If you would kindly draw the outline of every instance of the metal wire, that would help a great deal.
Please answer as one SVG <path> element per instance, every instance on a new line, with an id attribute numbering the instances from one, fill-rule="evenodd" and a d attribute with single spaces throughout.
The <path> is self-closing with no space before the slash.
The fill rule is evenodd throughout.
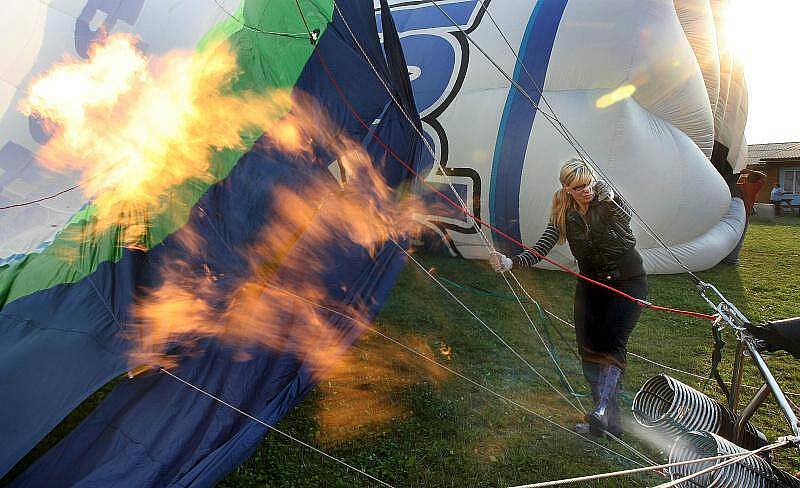
<path id="1" fill-rule="evenodd" d="M 661 470 L 678 466 L 703 463 L 727 459 L 741 455 L 737 453 L 735 454 L 725 454 L 703 458 L 675 462 L 671 463 L 631 469 L 564 479 L 548 481 L 515 486 L 508 488 L 541 488 L 581 482 L 585 482 L 614 477 L 626 476 L 628 475 L 647 472 L 657 472 L 661 475 Z"/>
<path id="2" fill-rule="evenodd" d="M 377 482 L 386 487 L 393 488 L 393 486 L 360 469 L 353 466 L 301 440 L 269 424 L 246 412 L 195 385 L 190 382 L 163 368 L 159 368 L 159 371 L 171 377 L 181 383 L 248 418 L 269 429 L 303 446 L 360 474 Z"/>
<path id="3" fill-rule="evenodd" d="M 544 115 L 554 128 L 576 152 L 576 154 L 590 164 L 607 182 L 616 193 L 625 201 L 618 189 L 613 182 L 591 156 L 585 148 L 560 119 L 546 98 L 543 87 L 539 86 L 524 64 L 520 62 L 518 54 L 482 0 L 480 4 L 514 56 L 517 65 L 521 66 L 535 90 L 552 114 L 549 114 L 540 107 L 520 84 L 505 72 L 455 21 L 452 17 L 437 4 L 436 0 L 430 0 L 451 22 L 500 72 L 529 102 L 535 110 Z M 661 236 L 656 233 L 642 216 L 636 212 L 635 208 L 626 201 L 627 206 L 632 214 L 638 219 L 649 236 L 656 240 L 689 275 L 696 284 L 701 280 L 682 262 L 666 244 Z M 619 208 L 627 213 L 624 207 Z"/>
<path id="4" fill-rule="evenodd" d="M 505 402 L 524 411 L 538 419 L 587 442 L 603 450 L 635 465 L 643 466 L 641 462 L 636 461 L 590 438 L 561 425 L 550 418 L 539 413 L 527 406 L 515 400 L 508 397 L 444 364 L 382 332 L 371 325 L 343 312 L 313 301 L 284 289 L 279 289 L 266 285 L 284 294 L 303 302 L 359 324 L 363 328 L 370 331 L 405 350 L 484 391 Z"/>

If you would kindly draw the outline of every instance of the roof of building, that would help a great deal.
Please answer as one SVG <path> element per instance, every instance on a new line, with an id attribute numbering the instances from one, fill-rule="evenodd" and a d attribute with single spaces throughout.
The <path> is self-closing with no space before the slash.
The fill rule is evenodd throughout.
<path id="1" fill-rule="evenodd" d="M 756 144 L 748 145 L 747 165 L 756 164 L 762 161 L 766 161 L 792 159 L 800 159 L 800 142 L 785 142 L 783 143 L 776 143 Z"/>

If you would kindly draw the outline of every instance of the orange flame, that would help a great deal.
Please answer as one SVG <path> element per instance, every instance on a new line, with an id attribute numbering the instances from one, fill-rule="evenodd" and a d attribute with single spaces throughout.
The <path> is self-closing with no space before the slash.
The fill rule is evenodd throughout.
<path id="1" fill-rule="evenodd" d="M 342 364 L 347 342 L 338 323 L 353 320 L 352 334 L 363 328 L 363 303 L 339 297 L 350 291 L 329 295 L 324 273 L 337 263 L 326 262 L 327 249 L 355 244 L 373 252 L 389 238 L 397 239 L 418 229 L 413 214 L 431 214 L 412 199 L 398 199 L 361 145 L 347 137 L 310 97 L 278 90 L 265 94 L 233 94 L 230 88 L 236 73 L 236 58 L 226 47 L 199 53 L 174 52 L 160 58 L 148 58 L 138 51 L 133 38 L 116 34 L 94 48 L 88 61 L 66 60 L 34 83 L 21 108 L 48 121 L 53 135 L 40 156 L 53 171 L 80 171 L 86 196 L 94 200 L 99 231 L 112 224 L 121 226 L 122 243 L 129 246 L 145 245 L 150 215 L 193 202 L 173 202 L 172 189 L 188 181 L 214 182 L 212 160 L 215 150 L 246 150 L 256 134 L 264 134 L 255 150 L 275 150 L 292 157 L 300 170 L 319 175 L 301 188 L 281 188 L 272 193 L 270 226 L 253 230 L 253 245 L 229 250 L 229 262 L 246 263 L 245 272 L 215 269 L 200 258 L 208 253 L 204 235 L 186 225 L 172 236 L 183 257 L 170 260 L 161 271 L 163 282 L 135 304 L 128 333 L 134 345 L 129 360 L 132 368 L 145 364 L 169 367 L 176 365 L 183 354 L 197 353 L 203 340 L 213 337 L 237 348 L 238 359 L 245 360 L 253 347 L 265 347 L 294 354 L 318 376 Z M 332 162 L 320 160 L 322 153 L 335 160 L 343 175 L 341 187 L 323 170 Z M 325 420 L 329 425 L 352 421 L 335 416 Z"/>
<path id="2" fill-rule="evenodd" d="M 181 246 L 190 252 L 190 258 L 173 261 L 163 270 L 164 284 L 138 303 L 134 312 L 136 326 L 132 335 L 137 344 L 131 356 L 132 365 L 144 363 L 172 366 L 180 357 L 168 350 L 178 342 L 190 351 L 203 339 L 213 336 L 244 351 L 253 346 L 267 347 L 296 354 L 316 373 L 325 372 L 339 362 L 344 349 L 341 330 L 332 324 L 346 320 L 323 307 L 331 307 L 355 320 L 356 330 L 364 319 L 361 304 L 329 296 L 323 277 L 329 267 L 341 265 L 325 261 L 329 249 L 355 244 L 373 252 L 389 238 L 397 239 L 419 229 L 413 215 L 424 211 L 415 199 L 400 199 L 386 183 L 367 152 L 327 118 L 324 112 L 310 96 L 294 93 L 291 98 L 291 112 L 267 127 L 258 149 L 277 150 L 294 158 L 299 168 L 327 168 L 329 161 L 317 158 L 326 157 L 335 159 L 346 177 L 346 184 L 338 186 L 327 172 L 318 171 L 300 188 L 279 188 L 272 192 L 270 225 L 253 231 L 259 237 L 245 249 L 230 249 L 232 254 L 248 263 L 247 272 L 234 280 L 214 275 L 216 270 L 197 269 L 196 258 L 205 255 L 205 239 L 190 229 L 180 231 Z M 280 327 L 290 315 L 293 325 L 287 330 Z"/>
<path id="3" fill-rule="evenodd" d="M 115 223 L 127 228 L 125 244 L 136 244 L 146 230 L 142 217 L 164 210 L 171 189 L 190 180 L 213 182 L 211 158 L 215 150 L 226 149 L 242 150 L 248 148 L 243 133 L 267 130 L 292 106 L 289 93 L 278 90 L 265 94 L 231 94 L 230 84 L 237 74 L 236 56 L 225 46 L 201 52 L 172 52 L 160 57 L 148 58 L 136 48 L 136 39 L 124 34 L 115 34 L 93 48 L 88 61 L 66 59 L 31 84 L 28 96 L 19 104 L 23 113 L 41 116 L 53 136 L 40 152 L 40 160 L 53 171 L 77 171 L 81 173 L 83 191 L 96 205 L 99 231 Z M 122 220 L 121 215 L 132 216 Z"/>

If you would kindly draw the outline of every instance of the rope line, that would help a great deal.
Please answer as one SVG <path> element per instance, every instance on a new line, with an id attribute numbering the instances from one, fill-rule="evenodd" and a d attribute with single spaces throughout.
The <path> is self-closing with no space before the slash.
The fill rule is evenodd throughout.
<path id="1" fill-rule="evenodd" d="M 420 129 L 396 97 L 386 81 L 374 65 L 353 31 L 347 19 L 335 0 L 333 0 L 334 5 L 346 27 L 353 41 L 357 46 L 363 57 L 392 100 L 424 144 L 432 159 L 437 164 L 440 171 L 451 190 L 458 200 L 460 209 L 468 207 L 454 186 L 450 176 L 442 164 L 441 159 L 437 158 L 434 150 L 430 145 Z M 542 336 L 535 324 L 528 314 L 512 286 L 504 276 L 506 283 L 520 305 L 528 321 L 530 327 L 540 339 L 557 369 L 562 375 L 562 380 L 567 388 L 578 401 L 581 409 L 585 408 L 580 399 L 561 370 L 560 366 Z M 490 252 L 493 248 L 491 241 L 473 219 L 472 225 L 483 240 Z M 417 177 L 421 182 L 425 179 Z"/>
<path id="2" fill-rule="evenodd" d="M 664 369 L 683 374 L 692 377 L 706 381 L 708 377 L 687 371 L 661 363 L 639 354 L 629 351 L 628 354 L 639 359 Z M 543 308 L 544 312 L 561 323 L 573 329 L 576 327 L 574 325 L 560 317 L 556 314 L 545 308 Z M 741 386 L 748 389 L 756 391 L 761 388 L 752 385 L 742 384 Z M 784 395 L 791 396 L 800 397 L 800 393 L 784 391 Z"/>
<path id="3" fill-rule="evenodd" d="M 576 399 L 582 412 L 587 412 L 586 408 L 583 404 L 579 395 L 578 395 L 568 379 L 555 355 L 536 326 L 534 325 L 533 320 L 530 316 L 527 309 L 511 283 L 505 275 L 502 276 L 513 293 L 520 308 L 523 312 L 531 327 L 542 344 L 545 350 L 555 366 L 558 374 L 571 395 Z"/>
<path id="4" fill-rule="evenodd" d="M 654 360 L 634 352 L 628 351 L 628 355 L 663 369 L 678 373 L 701 380 L 707 381 L 708 377 L 677 368 Z M 463 285 L 452 280 L 442 275 L 438 275 L 440 280 L 452 286 L 478 295 L 498 298 L 506 300 L 511 300 L 512 298 L 506 295 L 497 294 L 490 291 Z M 566 326 L 573 329 L 576 327 L 573 324 L 546 308 L 540 305 L 537 300 L 531 297 L 527 290 L 518 282 L 520 289 L 526 296 L 528 300 L 521 303 L 533 303 L 540 311 Z M 742 384 L 742 387 L 755 391 L 761 388 L 752 385 Z M 800 397 L 800 394 L 788 391 L 784 391 L 784 395 L 791 396 Z M 559 335 L 563 341 L 566 340 Z M 580 396 L 578 393 L 574 395 Z M 512 275 L 516 279 L 516 276 Z"/>
<path id="5" fill-rule="evenodd" d="M 742 455 L 707 468 L 678 479 L 658 485 L 653 488 L 670 488 L 684 482 L 693 480 L 695 478 L 710 472 L 718 470 L 728 465 L 739 462 L 762 452 L 772 450 L 786 445 L 792 442 L 784 440 L 760 448 L 752 451 L 748 451 Z"/>
<path id="6" fill-rule="evenodd" d="M 389 146 L 382 139 L 363 119 L 354 108 L 352 104 L 344 93 L 319 50 L 315 50 L 315 53 L 319 59 L 320 63 L 338 94 L 348 109 L 362 126 L 367 130 L 376 141 L 404 167 L 415 177 L 450 204 L 472 218 L 474 222 L 480 222 L 495 231 L 524 248 L 529 248 L 520 242 L 516 240 L 499 230 L 484 222 L 467 210 L 465 205 L 458 192 L 454 192 L 462 203 L 459 205 L 423 179 L 420 174 L 407 163 Z M 570 269 L 551 260 L 532 249 L 530 250 L 539 255 L 541 259 L 546 260 L 577 277 L 582 278 L 597 285 L 604 287 L 625 297 L 633 301 L 641 306 L 646 306 L 658 310 L 671 311 L 688 315 L 705 318 L 712 320 L 715 318 L 711 315 L 673 309 L 667 307 L 657 306 L 643 300 L 631 296 L 606 284 L 598 282 L 573 271 Z M 402 106 L 393 95 L 391 91 L 382 78 L 377 72 L 368 57 L 363 51 L 363 49 L 350 28 L 345 17 L 334 0 L 334 5 L 342 18 L 355 42 L 358 46 L 367 61 L 372 68 L 387 91 L 400 110 L 405 114 Z M 537 375 L 542 376 L 525 360 L 509 346 L 508 347 L 518 356 L 520 360 L 529 365 Z M 490 328 L 486 324 L 482 322 L 484 326 L 494 334 L 502 343 L 506 342 Z M 575 408 L 574 404 L 567 399 L 561 392 L 553 387 L 556 392 L 566 401 Z M 419 134 L 431 153 L 435 160 L 435 155 L 423 136 Z M 483 233 L 478 229 L 486 242 L 491 248 L 491 244 L 488 241 Z M 526 316 L 535 330 L 534 326 L 525 309 Z M 454 299 L 459 300 L 449 290 L 448 291 Z M 536 328 L 537 335 L 541 336 Z M 550 356 L 555 360 L 551 352 Z M 555 362 L 557 368 L 559 363 Z M 545 348 L 549 350 L 545 343 Z M 580 403 L 580 398 L 576 397 Z M 452 183 L 449 184 L 452 188 Z M 479 317 L 475 316 L 476 320 Z M 415 125 L 411 123 L 412 127 Z M 434 280 L 433 276 L 430 277 Z M 637 452 L 641 457 L 641 454 Z M 548 382 L 542 378 L 544 381 Z"/>
<path id="7" fill-rule="evenodd" d="M 448 289 L 435 278 L 429 270 L 425 267 L 393 239 L 390 237 L 389 239 L 399 248 L 403 251 L 406 256 L 410 259 L 453 298 L 478 320 L 488 328 L 483 321 L 479 318 Z M 623 446 L 651 465 L 655 463 L 635 448 L 610 432 L 605 431 L 610 438 Z M 560 391 L 548 381 L 541 377 L 541 375 L 534 369 L 537 374 L 541 378 L 558 394 L 568 403 L 577 409 Z M 580 397 L 570 385 L 569 388 L 574 396 L 580 404 Z M 553 360 L 557 366 L 559 364 L 554 357 Z M 579 413 L 585 413 L 579 409 L 578 409 Z M 528 363 L 523 358 L 523 362 Z M 499 339 L 504 343 L 503 339 Z M 581 408 L 584 406 L 581 403 Z"/>
<path id="8" fill-rule="evenodd" d="M 415 177 L 446 202 L 481 224 L 486 226 L 509 241 L 523 248 L 528 250 L 541 259 L 578 278 L 615 293 L 645 308 L 710 320 L 714 320 L 715 316 L 699 312 L 682 310 L 674 308 L 656 305 L 649 302 L 632 296 L 607 284 L 594 280 L 577 272 L 562 264 L 548 258 L 532 248 L 524 244 L 501 230 L 481 219 L 465 208 L 459 205 L 424 179 L 420 174 L 407 163 L 389 146 L 372 129 L 360 116 L 344 94 L 341 87 L 335 79 L 327 64 L 319 51 L 315 50 L 321 65 L 348 109 L 358 121 L 386 151 Z"/>
<path id="9" fill-rule="evenodd" d="M 279 292 L 313 306 L 327 311 L 348 320 L 352 321 L 367 330 L 400 347 L 405 350 L 461 379 L 503 401 L 522 410 L 540 420 L 589 443 L 632 464 L 642 466 L 641 462 L 636 461 L 592 439 L 574 431 L 533 410 L 529 407 L 498 392 L 478 381 L 473 379 L 446 365 L 441 363 L 412 347 L 384 333 L 369 324 L 336 309 L 323 305 L 284 289 L 280 289 L 267 285 Z"/>
<path id="10" fill-rule="evenodd" d="M 495 67 L 528 101 L 536 111 L 544 115 L 554 128 L 576 152 L 577 155 L 587 160 L 592 166 L 609 184 L 616 193 L 627 203 L 631 213 L 641 222 L 646 232 L 668 251 L 670 255 L 689 275 L 696 284 L 702 282 L 674 253 L 663 240 L 650 226 L 644 218 L 627 202 L 614 184 L 612 180 L 595 161 L 581 143 L 559 118 L 557 114 L 548 101 L 544 93 L 543 87 L 539 86 L 524 64 L 520 62 L 518 54 L 484 3 L 480 0 L 482 7 L 514 56 L 517 65 L 521 66 L 541 99 L 552 113 L 552 117 L 535 102 L 527 91 L 492 59 L 447 12 L 442 9 L 435 0 L 431 0 L 438 10 L 449 19 L 452 23 Z M 624 212 L 629 213 L 625 209 L 619 206 Z"/>
<path id="11" fill-rule="evenodd" d="M 82 185 L 80 183 L 70 187 L 53 194 L 33 200 L 19 203 L 0 206 L 0 210 L 4 210 L 32 205 L 40 202 L 55 198 L 65 193 L 69 192 L 78 188 Z"/>
<path id="12" fill-rule="evenodd" d="M 543 381 L 561 397 L 565 401 L 580 414 L 585 414 L 584 410 L 576 405 L 547 379 L 526 359 L 518 352 L 482 319 L 454 294 L 426 268 L 391 237 L 389 238 L 398 248 L 402 249 L 406 256 L 411 260 L 432 280 L 438 285 L 455 301 L 493 335 L 510 351 L 538 377 Z"/>
<path id="13" fill-rule="evenodd" d="M 216 6 L 232 19 L 239 23 L 244 28 L 261 34 L 298 39 L 308 39 L 311 34 L 301 33 L 292 33 L 268 31 L 263 30 L 258 27 L 252 26 L 241 20 L 222 5 L 219 0 L 214 0 Z"/>
<path id="14" fill-rule="evenodd" d="M 515 486 L 508 488 L 540 488 L 596 480 L 633 474 L 651 471 L 661 471 L 670 468 L 692 464 L 696 464 L 725 459 L 742 455 L 740 452 L 733 454 L 726 454 L 691 460 L 670 463 L 640 468 L 637 468 L 577 477 Z"/>
<path id="15" fill-rule="evenodd" d="M 399 248 L 405 253 L 407 257 L 419 267 L 423 272 L 443 289 L 460 305 L 493 334 L 516 355 L 522 361 L 531 368 L 533 372 L 547 384 L 552 389 L 568 403 L 580 413 L 584 413 L 584 411 L 579 409 L 562 394 L 552 383 L 547 380 L 531 365 L 523 358 L 465 304 L 457 297 L 424 266 L 415 257 L 409 253 L 398 243 L 390 237 L 389 239 Z M 611 432 L 604 431 L 610 438 L 623 446 L 651 465 L 656 463 L 647 457 L 635 448 Z M 584 408 L 581 400 L 581 396 L 573 389 L 561 367 L 558 361 L 552 354 L 546 344 L 545 347 L 551 355 L 553 361 L 571 393 L 577 400 L 581 408 Z M 527 314 L 527 311 L 518 298 L 520 305 Z M 543 343 L 545 343 L 544 338 L 539 336 Z"/>
<path id="16" fill-rule="evenodd" d="M 390 488 L 394 488 L 393 486 L 364 471 L 313 446 L 267 423 L 208 392 L 163 368 L 159 368 L 159 371 L 219 403 L 250 419 L 267 428 L 301 445 L 366 477 L 382 485 Z"/>
<path id="17" fill-rule="evenodd" d="M 295 0 L 296 5 L 301 18 L 307 32 L 310 39 L 313 39 L 312 33 L 301 6 L 300 5 L 299 0 Z"/>

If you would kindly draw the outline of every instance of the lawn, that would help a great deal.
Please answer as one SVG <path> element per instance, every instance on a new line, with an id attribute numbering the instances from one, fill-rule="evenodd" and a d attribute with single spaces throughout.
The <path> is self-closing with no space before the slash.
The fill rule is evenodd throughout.
<path id="1" fill-rule="evenodd" d="M 569 428 L 579 416 L 574 409 L 415 264 L 409 263 L 376 323 L 376 329 L 522 406 L 516 406 L 368 331 L 338 369 L 325 380 L 278 427 L 394 486 L 507 486 L 634 467 L 631 463 L 541 419 Z M 800 259 L 800 219 L 784 218 L 773 224 L 755 222 L 750 228 L 738 267 L 720 265 L 699 275 L 714 284 L 753 321 L 800 315 L 796 294 L 800 280 L 796 266 Z M 462 301 L 546 379 L 563 392 L 556 369 L 504 282 L 485 263 L 421 255 L 416 256 L 424 267 L 433 270 Z M 223 481 L 220 486 L 375 486 L 375 482 L 277 435 L 268 435 L 252 457 Z M 712 346 L 708 322 L 648 310 L 631 338 L 630 352 L 707 378 Z M 574 280 L 561 272 L 526 270 L 517 274 L 529 293 L 544 308 L 569 321 Z M 651 276 L 651 302 L 673 307 L 710 312 L 685 275 Z M 583 392 L 571 329 L 557 321 L 543 322 L 535 307 L 529 306 L 534 325 L 556 345 L 561 366 L 574 389 Z M 786 390 L 800 393 L 800 378 L 796 376 L 797 361 L 787 355 L 773 354 L 767 360 Z M 624 382 L 630 395 L 648 378 L 664 370 L 632 356 Z M 788 433 L 785 422 L 772 402 L 757 415 L 756 424 L 771 438 Z M 628 435 L 625 440 L 654 461 L 663 462 L 662 446 Z M 660 478 L 639 474 L 590 486 L 639 486 L 656 484 Z M 671 373 L 676 378 L 722 400 L 715 384 L 680 373 Z M 778 463 L 792 472 L 800 470 L 800 457 L 791 451 L 778 454 Z M 612 440 L 602 440 L 599 444 L 637 461 L 634 453 Z M 730 378 L 733 348 L 724 350 L 723 377 Z M 744 382 L 760 386 L 757 371 L 749 364 Z"/>
<path id="2" fill-rule="evenodd" d="M 632 449 L 607 439 L 592 443 L 568 431 L 580 415 L 558 392 L 566 390 L 536 331 L 551 345 L 568 382 L 580 396 L 584 391 L 571 328 L 555 320 L 545 320 L 534 304 L 527 304 L 535 331 L 503 280 L 484 263 L 417 254 L 421 267 L 409 262 L 374 326 L 376 331 L 367 331 L 342 362 L 277 427 L 393 486 L 508 486 L 634 467 L 639 458 Z M 800 259 L 800 219 L 782 218 L 773 224 L 755 223 L 750 228 L 738 267 L 720 266 L 699 275 L 714 284 L 753 321 L 800 315 L 800 306 L 795 298 L 800 281 L 796 266 Z M 269 433 L 250 459 L 219 483 L 224 487 L 377 486 L 375 482 L 279 435 Z M 705 378 L 709 375 L 711 346 L 709 323 L 698 319 L 651 311 L 645 312 L 630 341 L 630 352 Z M 570 322 L 574 279 L 558 271 L 524 270 L 517 275 L 532 298 L 552 313 Z M 685 275 L 651 276 L 651 302 L 683 309 L 710 312 Z M 85 402 L 33 450 L 0 484 L 5 484 L 74 427 L 110 390 L 110 384 Z M 766 359 L 787 391 L 800 392 L 796 359 L 776 353 Z M 624 384 L 628 399 L 648 377 L 665 371 L 660 367 L 631 356 Z M 756 424 L 771 438 L 788 433 L 780 413 L 771 402 L 757 417 Z M 662 463 L 667 445 L 648 441 L 631 432 L 624 438 L 638 453 Z M 586 486 L 639 486 L 656 484 L 664 479 L 651 475 L 636 475 Z M 674 377 L 720 399 L 715 383 L 673 371 Z M 792 472 L 800 470 L 800 457 L 794 452 L 781 452 L 777 462 Z M 479 322 L 426 274 L 429 269 L 484 323 Z M 723 354 L 722 374 L 729 378 L 733 351 L 730 344 Z M 747 384 L 760 386 L 757 371 L 750 364 L 744 377 Z M 572 403 L 587 402 L 568 395 Z"/>

